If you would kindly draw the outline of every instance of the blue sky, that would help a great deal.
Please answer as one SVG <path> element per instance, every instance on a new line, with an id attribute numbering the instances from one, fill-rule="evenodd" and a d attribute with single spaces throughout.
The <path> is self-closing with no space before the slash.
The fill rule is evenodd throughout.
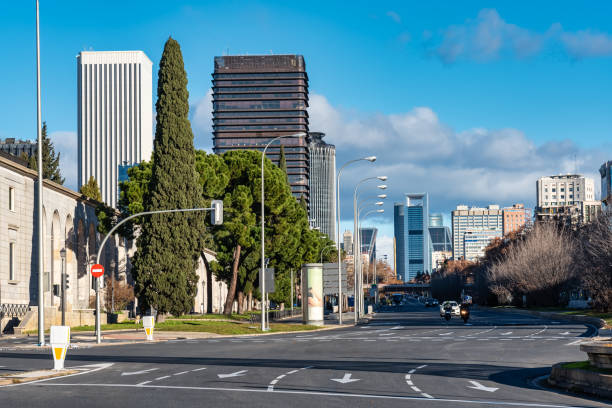
<path id="1" fill-rule="evenodd" d="M 97 2 L 41 0 L 41 54 L 43 89 L 43 115 L 56 144 L 66 158 L 63 163 L 69 186 L 75 188 L 76 102 L 76 58 L 80 50 L 143 50 L 154 63 L 155 72 L 165 40 L 171 35 L 181 43 L 189 82 L 192 122 L 198 148 L 210 148 L 210 78 L 214 55 L 237 54 L 298 53 L 305 55 L 310 81 L 312 129 L 327 132 L 329 141 L 337 145 L 339 162 L 361 155 L 375 154 L 381 157 L 375 170 L 366 165 L 347 173 L 344 196 L 348 198 L 348 185 L 365 175 L 388 174 L 390 202 L 402 200 L 402 192 L 429 191 L 432 211 L 448 213 L 457 204 L 534 204 L 536 177 L 577 170 L 595 178 L 601 161 L 612 158 L 610 105 L 612 61 L 612 6 L 605 2 L 519 2 L 447 1 L 432 5 L 426 2 L 234 1 L 113 1 Z M 34 0 L 5 3 L 0 19 L 6 62 L 1 64 L 0 137 L 34 138 L 35 132 L 35 21 Z M 392 234 L 390 216 L 377 220 L 387 241 Z M 392 214 L 392 205 L 386 205 L 387 214 Z M 342 212 L 351 213 L 348 204 Z"/>

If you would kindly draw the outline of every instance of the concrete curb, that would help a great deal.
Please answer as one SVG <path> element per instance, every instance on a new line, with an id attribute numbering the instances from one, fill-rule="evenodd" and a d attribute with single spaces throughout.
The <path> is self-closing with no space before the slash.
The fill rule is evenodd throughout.
<path id="1" fill-rule="evenodd" d="M 592 325 L 599 329 L 606 326 L 605 320 L 599 318 L 587 316 L 569 315 L 553 312 L 546 312 L 523 309 L 511 308 L 495 308 L 483 306 L 479 306 L 480 309 L 485 309 L 491 311 L 497 311 L 505 313 L 515 313 L 529 315 L 561 320 L 583 323 Z"/>
<path id="2" fill-rule="evenodd" d="M 71 343 L 70 349 L 77 349 L 87 347 L 120 346 L 135 344 L 146 344 L 159 343 L 176 340 L 216 339 L 233 338 L 238 338 L 287 334 L 298 333 L 308 333 L 326 331 L 352 327 L 348 325 L 330 325 L 330 326 L 307 330 L 285 331 L 258 333 L 234 334 L 220 335 L 215 333 L 203 332 L 158 331 L 157 335 L 164 335 L 173 336 L 170 338 L 158 338 L 152 341 L 148 341 L 144 339 L 140 340 L 131 340 L 112 342 L 104 342 L 104 334 L 115 333 L 119 333 L 127 331 L 133 331 L 133 329 L 129 329 L 106 331 L 103 332 L 103 342 L 100 344 L 94 343 Z M 32 349 L 48 349 L 51 345 L 47 345 L 41 347 L 37 345 L 10 345 L 10 348 L 21 349 L 25 350 Z M 74 332 L 77 333 L 88 333 L 86 332 Z"/>
<path id="3" fill-rule="evenodd" d="M 552 371 L 547 381 L 550 385 L 564 389 L 571 392 L 581 392 L 605 398 L 612 399 L 612 375 L 605 374 L 587 370 L 566 368 L 562 366 L 567 363 L 559 363 L 552 366 Z"/>
<path id="4" fill-rule="evenodd" d="M 52 370 L 40 370 L 20 373 L 8 375 L 0 377 L 0 386 L 25 383 L 35 381 L 52 378 L 65 376 L 73 374 L 78 373 L 78 370 L 65 369 L 60 371 Z"/>

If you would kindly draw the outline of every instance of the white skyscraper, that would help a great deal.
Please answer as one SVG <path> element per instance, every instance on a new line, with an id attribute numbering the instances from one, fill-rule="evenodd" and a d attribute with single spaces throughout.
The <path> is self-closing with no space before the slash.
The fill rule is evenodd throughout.
<path id="1" fill-rule="evenodd" d="M 108 205 L 116 207 L 119 192 L 118 183 L 121 165 L 123 170 L 130 166 L 150 159 L 153 145 L 152 112 L 152 63 L 142 51 L 83 51 L 77 57 L 78 127 L 79 169 L 78 179 L 80 188 L 92 175 L 97 181 L 101 190 L 103 201 Z"/>

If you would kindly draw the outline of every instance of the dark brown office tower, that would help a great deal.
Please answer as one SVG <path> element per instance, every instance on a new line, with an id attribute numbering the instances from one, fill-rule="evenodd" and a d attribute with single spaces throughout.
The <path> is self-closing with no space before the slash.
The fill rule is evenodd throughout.
<path id="1" fill-rule="evenodd" d="M 237 149 L 262 150 L 268 142 L 277 136 L 308 132 L 308 77 L 306 73 L 304 58 L 300 55 L 265 55 L 261 56 L 216 56 L 213 77 L 213 130 L 214 152 L 218 154 Z M 309 201 L 309 154 L 306 136 L 283 138 L 269 147 L 266 156 L 278 165 L 281 143 L 284 147 L 289 180 L 293 195 L 297 198 L 303 197 Z"/>

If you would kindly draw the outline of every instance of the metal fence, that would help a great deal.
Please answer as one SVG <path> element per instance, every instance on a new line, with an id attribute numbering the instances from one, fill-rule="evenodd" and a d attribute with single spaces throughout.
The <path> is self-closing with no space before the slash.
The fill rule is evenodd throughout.
<path id="1" fill-rule="evenodd" d="M 301 308 L 294 308 L 293 310 L 289 309 L 281 310 L 270 310 L 269 313 L 269 317 L 271 321 L 276 321 L 284 319 L 289 317 L 300 316 L 301 316 L 302 312 Z"/>

